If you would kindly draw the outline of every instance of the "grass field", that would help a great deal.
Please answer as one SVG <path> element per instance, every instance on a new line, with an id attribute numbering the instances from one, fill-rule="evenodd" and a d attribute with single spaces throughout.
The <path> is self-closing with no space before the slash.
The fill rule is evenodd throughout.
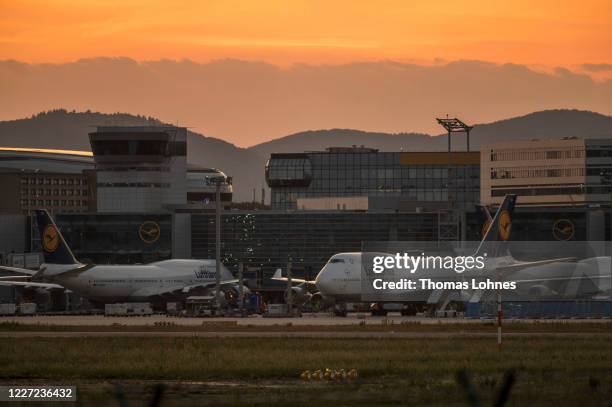
<path id="1" fill-rule="evenodd" d="M 105 403 L 112 395 L 115 383 L 121 383 L 128 398 L 142 404 L 154 383 L 166 382 L 165 405 L 232 405 L 238 403 L 253 405 L 326 405 L 333 402 L 337 405 L 383 405 L 404 404 L 465 405 L 465 391 L 456 381 L 457 372 L 466 369 L 479 393 L 487 400 L 492 400 L 501 385 L 504 372 L 514 370 L 517 378 L 510 395 L 510 405 L 607 405 L 612 398 L 612 347 L 608 339 L 595 337 L 587 339 L 567 338 L 518 338 L 506 340 L 500 352 L 492 339 L 431 339 L 425 340 L 371 339 L 295 339 L 281 338 L 259 339 L 141 338 L 0 338 L 0 384 L 46 383 L 78 384 L 82 401 Z M 360 378 L 349 382 L 302 382 L 298 376 L 303 370 L 357 368 Z"/>
<path id="2" fill-rule="evenodd" d="M 115 332 L 120 331 L 143 332 L 296 332 L 438 332 L 460 333 L 462 332 L 493 333 L 497 331 L 497 322 L 492 320 L 456 323 L 441 320 L 437 322 L 404 321 L 399 323 L 383 319 L 374 323 L 364 321 L 341 325 L 317 325 L 315 320 L 312 325 L 287 323 L 283 324 L 260 325 L 254 324 L 239 324 L 234 321 L 217 321 L 204 319 L 200 325 L 182 325 L 171 322 L 160 324 L 148 323 L 146 318 L 142 318 L 142 325 L 131 324 L 113 323 L 111 318 L 107 325 L 59 325 L 40 323 L 31 323 L 26 319 L 16 322 L 0 322 L 0 332 Z M 504 321 L 504 332 L 513 333 L 612 333 L 612 322 L 605 320 L 582 320 L 578 322 L 570 320 L 519 321 Z"/>

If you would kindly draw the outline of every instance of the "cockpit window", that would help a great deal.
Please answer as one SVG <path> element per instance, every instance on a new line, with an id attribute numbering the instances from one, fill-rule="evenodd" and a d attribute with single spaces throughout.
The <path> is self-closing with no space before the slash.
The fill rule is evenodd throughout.
<path id="1" fill-rule="evenodd" d="M 334 259 L 330 259 L 329 263 L 344 263 L 345 261 L 344 259 L 340 258 L 332 258 Z"/>

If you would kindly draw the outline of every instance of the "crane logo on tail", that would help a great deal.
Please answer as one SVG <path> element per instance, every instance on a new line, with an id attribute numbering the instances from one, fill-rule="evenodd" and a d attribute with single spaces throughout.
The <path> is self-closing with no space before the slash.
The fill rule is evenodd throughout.
<path id="1" fill-rule="evenodd" d="M 49 224 L 43 229 L 42 240 L 42 245 L 45 251 L 51 253 L 57 249 L 59 245 L 59 235 L 57 231 L 53 225 Z"/>
<path id="2" fill-rule="evenodd" d="M 498 223 L 499 229 L 499 236 L 501 240 L 506 241 L 510 238 L 511 222 L 511 218 L 509 213 L 507 210 L 503 210 L 500 214 Z"/>

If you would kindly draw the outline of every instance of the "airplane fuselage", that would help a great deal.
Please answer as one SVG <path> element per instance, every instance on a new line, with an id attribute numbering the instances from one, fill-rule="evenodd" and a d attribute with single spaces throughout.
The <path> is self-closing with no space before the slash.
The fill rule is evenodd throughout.
<path id="1" fill-rule="evenodd" d="M 176 259 L 162 261 L 144 265 L 97 265 L 90 268 L 86 267 L 81 271 L 58 273 L 43 273 L 43 280 L 59 284 L 85 297 L 102 302 L 127 301 L 147 301 L 158 292 L 168 293 L 159 297 L 171 297 L 173 292 L 179 295 L 185 287 L 200 285 L 214 284 L 216 277 L 216 266 L 214 260 L 180 260 Z M 221 274 L 222 279 L 232 278 L 230 272 L 223 268 Z"/>
<path id="2" fill-rule="evenodd" d="M 576 263 L 554 263 L 529 267 L 507 276 L 499 276 L 495 270 L 512 263 L 513 259 L 508 256 L 487 259 L 485 272 L 468 272 L 458 275 L 453 270 L 428 270 L 427 274 L 416 272 L 411 278 L 426 278 L 436 281 L 452 281 L 488 278 L 518 282 L 516 292 L 508 291 L 509 298 L 537 299 L 535 294 L 531 291 L 534 285 L 537 289 L 541 285 L 550 289 L 550 295 L 560 299 L 566 298 L 571 299 L 590 297 L 611 291 L 610 280 L 610 257 L 602 257 L 585 259 Z M 364 273 L 362 269 L 362 252 L 335 254 L 321 270 L 315 280 L 316 286 L 322 296 L 329 302 L 339 303 L 346 302 L 364 302 L 364 288 L 362 279 L 365 274 L 371 284 L 372 273 Z M 401 294 L 403 302 L 424 302 L 430 300 L 434 290 L 426 289 L 417 289 L 413 290 L 397 291 L 394 294 Z M 466 290 L 464 294 L 471 294 L 472 290 Z M 585 282 L 593 283 L 588 286 Z"/>

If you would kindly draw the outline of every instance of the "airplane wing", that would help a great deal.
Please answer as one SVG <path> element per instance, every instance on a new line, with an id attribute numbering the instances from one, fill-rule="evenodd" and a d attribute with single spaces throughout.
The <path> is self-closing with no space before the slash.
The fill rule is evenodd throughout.
<path id="1" fill-rule="evenodd" d="M 0 280 L 0 286 L 18 287 L 31 288 L 59 289 L 64 289 L 64 287 L 60 285 L 56 284 L 48 283 L 26 282 L 22 281 L 12 281 Z"/>
<path id="2" fill-rule="evenodd" d="M 27 281 L 18 281 L 23 280 L 31 279 L 38 271 L 20 268 L 5 266 L 0 266 L 0 271 L 15 273 L 20 273 L 21 275 L 6 276 L 0 277 L 0 286 L 2 286 L 32 288 L 59 289 L 65 289 L 61 285 L 49 283 L 42 283 Z"/>
<path id="3" fill-rule="evenodd" d="M 215 287 L 216 283 L 214 282 L 209 282 L 205 283 L 201 283 L 182 287 L 182 293 L 186 293 L 195 288 L 204 288 Z M 239 279 L 234 279 L 232 280 L 225 280 L 221 281 L 220 286 L 222 287 L 225 285 L 235 284 L 238 283 Z"/>
<path id="4" fill-rule="evenodd" d="M 288 282 L 286 281 L 290 280 L 286 277 L 282 277 L 282 271 L 279 267 L 271 278 L 272 280 Z M 301 284 L 315 284 L 315 281 L 313 281 L 302 279 L 296 278 L 292 278 L 292 283 Z"/>
<path id="5" fill-rule="evenodd" d="M 12 267 L 0 265 L 0 271 L 2 271 L 12 273 L 19 273 L 23 275 L 25 275 L 32 276 L 38 272 L 37 270 L 33 270 L 22 268 Z"/>
<path id="6" fill-rule="evenodd" d="M 182 285 L 163 287 L 145 287 L 136 291 L 131 294 L 131 296 L 142 297 L 161 296 L 169 294 L 174 294 L 178 292 L 187 293 L 191 290 L 197 288 L 210 288 L 215 287 L 216 282 L 212 281 L 207 282 L 199 283 L 186 286 Z M 225 285 L 236 284 L 240 280 L 236 279 L 226 280 L 221 281 L 221 288 Z"/>

